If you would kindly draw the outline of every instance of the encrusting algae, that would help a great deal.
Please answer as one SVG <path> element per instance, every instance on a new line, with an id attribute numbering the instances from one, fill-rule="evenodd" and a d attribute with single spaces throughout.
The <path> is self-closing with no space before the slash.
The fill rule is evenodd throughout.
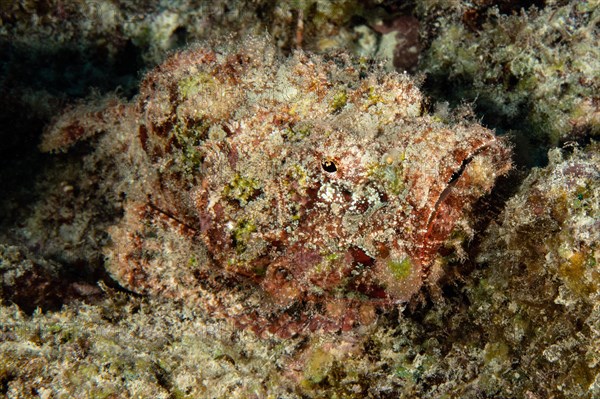
<path id="1" fill-rule="evenodd" d="M 510 170 L 510 150 L 491 131 L 457 116 L 449 123 L 427 112 L 416 81 L 404 74 L 385 73 L 381 67 L 357 61 L 344 54 L 321 57 L 300 52 L 281 60 L 267 39 L 251 38 L 236 46 L 199 47 L 175 54 L 145 77 L 139 95 L 133 103 L 109 102 L 103 112 L 80 111 L 94 122 L 76 123 L 77 112 L 69 111 L 48 130 L 42 147 L 47 151 L 65 148 L 78 138 L 104 130 L 97 149 L 113 154 L 121 171 L 126 213 L 122 221 L 111 229 L 113 243 L 107 250 L 110 270 L 122 285 L 136 292 L 200 301 L 207 309 L 222 313 L 257 332 L 287 336 L 304 331 L 350 329 L 354 324 L 372 322 L 376 308 L 410 300 L 423 284 L 435 283 L 443 263 L 437 251 L 456 227 L 468 230 L 468 207 L 492 188 L 496 178 Z M 92 126 L 95 132 L 85 132 L 84 126 Z"/>

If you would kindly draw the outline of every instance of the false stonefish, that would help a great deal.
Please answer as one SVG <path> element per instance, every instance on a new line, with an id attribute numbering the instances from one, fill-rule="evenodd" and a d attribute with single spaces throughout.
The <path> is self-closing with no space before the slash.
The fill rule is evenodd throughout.
<path id="1" fill-rule="evenodd" d="M 104 147 L 121 143 L 120 168 L 129 171 L 122 189 L 126 195 L 124 220 L 110 231 L 114 243 L 108 249 L 110 271 L 124 286 L 136 292 L 195 300 L 259 332 L 270 331 L 284 336 L 303 331 L 347 329 L 358 323 L 371 321 L 379 307 L 409 300 L 429 279 L 440 248 L 458 224 L 466 224 L 465 211 L 492 187 L 496 178 L 510 169 L 510 150 L 488 129 L 460 118 L 428 113 L 416 82 L 406 74 L 384 72 L 377 64 L 343 54 L 316 56 L 299 51 L 287 58 L 280 57 L 268 40 L 253 38 L 238 44 L 199 47 L 175 54 L 144 77 L 138 97 L 133 103 L 112 105 L 101 115 L 107 130 Z"/>

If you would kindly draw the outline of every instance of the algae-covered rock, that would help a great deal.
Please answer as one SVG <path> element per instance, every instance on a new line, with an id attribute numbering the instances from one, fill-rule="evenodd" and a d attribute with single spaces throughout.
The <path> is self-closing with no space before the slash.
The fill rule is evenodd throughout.
<path id="1" fill-rule="evenodd" d="M 134 299 L 105 288 L 107 297 L 93 306 L 75 302 L 53 313 L 36 312 L 31 316 L 24 315 L 16 306 L 3 305 L 0 309 L 2 328 L 0 332 L 0 369 L 1 393 L 9 398 L 136 398 L 140 397 L 175 398 L 217 397 L 222 398 L 263 398 L 292 388 L 278 374 L 288 348 L 293 348 L 297 343 L 289 342 L 285 345 L 272 341 L 261 341 L 252 334 L 233 329 L 229 324 L 198 316 L 195 310 L 172 303 L 148 302 Z"/>
<path id="2" fill-rule="evenodd" d="M 550 3 L 545 8 L 505 9 L 509 2 L 505 2 L 497 8 L 488 4 L 484 7 L 452 7 L 446 3 L 447 10 L 443 14 L 438 9 L 441 4 L 432 4 L 419 10 L 424 18 L 439 27 L 435 36 L 428 32 L 423 33 L 431 36 L 431 44 L 424 53 L 422 66 L 432 81 L 432 87 L 442 96 L 448 95 L 456 101 L 474 101 L 488 123 L 503 129 L 515 130 L 522 147 L 519 151 L 526 162 L 535 164 L 539 153 L 560 142 L 579 139 L 588 135 L 597 135 L 600 130 L 599 118 L 600 58 L 600 8 L 597 1 Z"/>
<path id="3" fill-rule="evenodd" d="M 60 290 L 56 284 L 61 266 L 54 263 L 41 260 L 34 260 L 18 247 L 0 244 L 0 296 L 4 301 L 17 303 L 24 310 L 30 312 L 39 306 L 52 308 L 61 303 Z"/>
<path id="4" fill-rule="evenodd" d="M 517 194 L 509 200 L 499 223 L 490 227 L 478 260 L 486 264 L 486 269 L 476 274 L 475 285 L 469 289 L 473 321 L 484 329 L 491 345 L 487 351 L 489 360 L 495 359 L 503 373 L 515 376 L 511 378 L 497 376 L 494 386 L 501 391 L 514 390 L 529 391 L 541 397 L 553 396 L 568 397 L 594 398 L 600 394 L 600 351 L 597 344 L 600 337 L 600 247 L 600 154 L 598 144 L 594 143 L 583 149 L 576 148 L 571 155 L 557 149 L 550 152 L 550 166 L 543 169 L 535 169 L 525 181 Z M 506 346 L 505 354 L 497 349 L 501 344 Z"/>

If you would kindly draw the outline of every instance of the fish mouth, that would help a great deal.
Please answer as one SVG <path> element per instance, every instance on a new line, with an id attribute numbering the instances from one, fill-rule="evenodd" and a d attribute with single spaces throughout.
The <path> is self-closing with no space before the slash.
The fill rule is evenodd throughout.
<path id="1" fill-rule="evenodd" d="M 452 174 L 447 182 L 445 187 L 440 194 L 433 207 L 433 209 L 426 224 L 428 230 L 430 229 L 431 225 L 435 218 L 441 205 L 444 201 L 449 196 L 468 166 L 477 155 L 484 153 L 484 151 L 490 148 L 491 143 L 488 142 L 479 147 L 473 152 L 462 160 L 460 165 Z"/>
<path id="2" fill-rule="evenodd" d="M 504 140 L 493 137 L 474 148 L 470 153 L 466 154 L 449 175 L 446 185 L 437 197 L 432 207 L 419 239 L 420 247 L 416 257 L 422 265 L 430 264 L 437 251 L 453 230 L 456 224 L 465 214 L 465 209 L 472 205 L 482 196 L 490 191 L 497 177 L 506 174 L 512 166 L 509 147 L 504 144 Z"/>

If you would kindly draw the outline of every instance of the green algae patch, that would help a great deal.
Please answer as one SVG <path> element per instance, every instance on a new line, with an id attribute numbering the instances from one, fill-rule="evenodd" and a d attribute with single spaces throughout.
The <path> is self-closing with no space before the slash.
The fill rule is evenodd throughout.
<path id="1" fill-rule="evenodd" d="M 233 237 L 236 247 L 236 253 L 240 254 L 246 251 L 248 241 L 250 240 L 250 235 L 257 230 L 256 224 L 249 220 L 241 220 L 237 225 L 233 232 Z"/>
<path id="2" fill-rule="evenodd" d="M 204 90 L 208 90 L 211 91 L 215 90 L 218 84 L 215 77 L 207 73 L 198 73 L 198 74 L 185 78 L 179 81 L 178 86 L 178 91 L 181 98 L 184 99 L 194 96 Z"/>
<path id="3" fill-rule="evenodd" d="M 369 87 L 367 96 L 367 100 L 365 105 L 367 108 L 375 105 L 384 103 L 385 101 L 383 97 L 377 90 L 375 87 Z"/>
<path id="4" fill-rule="evenodd" d="M 287 173 L 289 180 L 298 184 L 300 188 L 306 188 L 308 184 L 308 173 L 301 165 L 295 164 L 290 167 Z"/>
<path id="5" fill-rule="evenodd" d="M 293 142 L 298 142 L 306 138 L 310 135 L 312 131 L 310 126 L 306 124 L 299 124 L 299 125 L 286 128 L 282 133 L 282 136 L 287 140 Z"/>
<path id="6" fill-rule="evenodd" d="M 399 280 L 403 280 L 407 278 L 411 275 L 411 271 L 413 267 L 411 259 L 407 257 L 400 261 L 390 260 L 387 262 L 387 266 L 395 278 Z"/>
<path id="7" fill-rule="evenodd" d="M 315 267 L 315 272 L 320 273 L 324 273 L 332 271 L 335 267 L 337 263 L 343 255 L 339 253 L 333 253 L 321 253 L 322 259 L 320 263 Z"/>
<path id="8" fill-rule="evenodd" d="M 593 257 L 584 252 L 577 252 L 572 254 L 569 258 L 558 267 L 558 274 L 569 288 L 574 293 L 581 297 L 588 297 L 597 291 L 600 280 L 598 273 L 589 273 L 592 277 L 588 279 L 587 277 L 588 271 L 594 268 L 595 264 Z"/>
<path id="9" fill-rule="evenodd" d="M 384 157 L 383 162 L 371 164 L 369 168 L 368 175 L 381 182 L 386 191 L 394 195 L 399 195 L 404 191 L 405 187 L 404 175 L 402 162 L 405 160 L 405 153 L 399 153 L 397 154 L 389 154 Z"/>
<path id="10" fill-rule="evenodd" d="M 332 113 L 339 113 L 346 105 L 348 101 L 348 96 L 346 90 L 340 90 L 334 94 L 333 98 L 330 104 L 330 108 Z"/>
<path id="11" fill-rule="evenodd" d="M 505 343 L 501 342 L 487 343 L 484 349 L 484 360 L 487 365 L 494 362 L 501 364 L 505 363 L 510 360 L 510 353 L 509 348 Z"/>
<path id="12" fill-rule="evenodd" d="M 304 374 L 305 380 L 302 384 L 309 386 L 313 384 L 317 384 L 322 382 L 326 379 L 334 361 L 334 356 L 330 353 L 320 348 L 318 348 L 313 352 L 308 361 L 306 367 Z"/>
<path id="13" fill-rule="evenodd" d="M 202 120 L 189 124 L 183 121 L 179 120 L 177 125 L 173 127 L 171 134 L 175 141 L 178 149 L 174 157 L 175 163 L 173 167 L 175 171 L 180 171 L 187 181 L 192 181 L 197 174 L 202 164 L 203 156 L 198 148 L 203 143 L 206 138 L 210 125 L 204 118 Z"/>
<path id="14" fill-rule="evenodd" d="M 399 166 L 389 166 L 384 169 L 384 177 L 385 185 L 386 189 L 390 191 L 393 195 L 399 195 L 403 191 L 405 186 L 402 177 L 401 178 L 402 168 Z"/>
<path id="15" fill-rule="evenodd" d="M 198 258 L 194 255 L 192 255 L 189 259 L 187 263 L 187 266 L 190 268 L 195 269 L 199 267 L 199 263 Z"/>
<path id="16" fill-rule="evenodd" d="M 244 206 L 249 200 L 257 194 L 261 187 L 258 180 L 247 177 L 237 174 L 234 178 L 232 182 L 223 189 L 223 195 L 231 200 L 235 200 L 239 201 L 240 205 Z"/>

